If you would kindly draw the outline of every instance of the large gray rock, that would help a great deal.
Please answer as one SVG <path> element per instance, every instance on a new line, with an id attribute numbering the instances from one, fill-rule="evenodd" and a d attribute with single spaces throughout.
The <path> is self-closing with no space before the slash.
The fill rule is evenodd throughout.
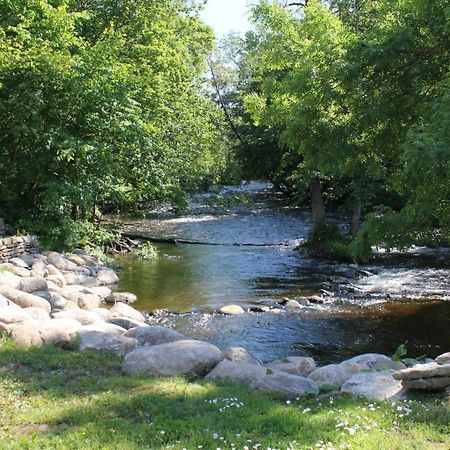
<path id="1" fill-rule="evenodd" d="M 211 344 L 202 341 L 190 340 L 182 340 L 153 346 L 139 347 L 125 356 L 122 367 L 123 372 L 127 374 L 140 374 L 170 376 L 188 375 L 191 374 L 201 376 L 205 375 L 209 371 L 223 359 L 222 352 L 216 347 Z"/>
<path id="2" fill-rule="evenodd" d="M 405 364 L 400 361 L 395 361 L 388 357 L 382 354 L 369 353 L 356 356 L 345 361 L 342 363 L 356 363 L 362 365 L 364 365 L 367 369 L 376 371 L 393 369 L 394 370 L 400 370 L 406 368 Z"/>
<path id="3" fill-rule="evenodd" d="M 46 280 L 42 277 L 29 277 L 27 278 L 22 278 L 19 289 L 24 292 L 31 293 L 35 291 L 43 291 L 47 290 L 47 285 Z"/>
<path id="4" fill-rule="evenodd" d="M 251 383 L 251 387 L 265 391 L 277 392 L 285 394 L 289 396 L 316 395 L 320 392 L 315 382 L 308 378 L 279 371 L 276 370 L 266 369 L 266 374 L 259 376 L 256 380 Z"/>
<path id="5" fill-rule="evenodd" d="M 94 312 L 80 309 L 74 309 L 72 310 L 61 311 L 53 314 L 54 319 L 69 319 L 78 321 L 80 324 L 85 325 L 96 324 L 105 321 L 101 316 Z"/>
<path id="6" fill-rule="evenodd" d="M 450 377 L 450 364 L 446 364 L 442 365 L 437 362 L 433 362 L 425 364 L 418 364 L 410 368 L 403 369 L 398 371 L 393 374 L 394 378 L 398 380 L 403 380 L 420 379 L 438 377 Z"/>
<path id="7" fill-rule="evenodd" d="M 364 371 L 370 372 L 381 371 L 391 369 L 397 370 L 406 367 L 403 363 L 393 360 L 386 356 L 381 354 L 370 353 L 356 356 L 350 359 L 344 361 L 339 364 L 333 364 L 318 368 L 311 373 L 309 377 L 314 380 L 321 390 L 327 390 L 340 389 L 344 383 L 348 380 L 355 374 Z"/>
<path id="8" fill-rule="evenodd" d="M 110 310 L 110 317 L 126 317 L 135 320 L 139 322 L 145 322 L 145 318 L 142 313 L 141 313 L 132 307 L 123 303 L 119 302 L 114 304 L 114 305 Z"/>
<path id="9" fill-rule="evenodd" d="M 111 285 L 116 284 L 119 282 L 119 278 L 115 272 L 111 269 L 105 268 L 100 269 L 98 272 L 96 276 L 101 285 Z"/>
<path id="10" fill-rule="evenodd" d="M 47 344 L 54 344 L 63 345 L 69 343 L 75 336 L 81 326 L 80 323 L 74 320 L 64 319 L 55 319 L 51 320 L 28 320 L 13 326 L 11 336 L 18 345 L 25 346 L 41 346 Z"/>
<path id="11" fill-rule="evenodd" d="M 312 358 L 308 357 L 288 357 L 281 359 L 270 362 L 265 366 L 285 372 L 306 377 L 312 373 L 316 368 L 315 362 Z"/>
<path id="12" fill-rule="evenodd" d="M 206 378 L 211 379 L 217 379 L 238 382 L 252 383 L 260 376 L 265 376 L 268 369 L 260 365 L 232 361 L 225 359 L 217 364 L 211 372 L 209 372 Z"/>
<path id="13" fill-rule="evenodd" d="M 29 307 L 38 307 L 43 309 L 50 314 L 51 308 L 50 303 L 46 300 L 38 296 L 28 293 L 23 292 L 19 290 L 5 286 L 0 286 L 0 294 L 1 294 L 16 304 L 24 308 Z"/>
<path id="14" fill-rule="evenodd" d="M 78 274 L 71 272 L 69 272 L 64 274 L 64 278 L 67 284 L 72 285 L 81 285 L 87 287 L 96 287 L 100 285 L 100 283 L 98 279 L 97 278 L 82 274 Z"/>
<path id="15" fill-rule="evenodd" d="M 343 384 L 341 391 L 342 392 L 355 396 L 360 396 L 375 400 L 384 400 L 399 395 L 403 388 L 400 381 L 394 379 L 390 371 L 382 371 L 380 372 L 362 372 L 354 375 Z"/>
<path id="16" fill-rule="evenodd" d="M 138 344 L 137 340 L 123 336 L 125 329 L 113 324 L 101 323 L 81 327 L 78 333 L 79 339 L 79 347 L 80 351 L 90 350 L 109 351 L 120 355 L 124 355 L 130 351 L 136 348 Z"/>
<path id="17" fill-rule="evenodd" d="M 143 322 L 139 322 L 129 318 L 123 317 L 109 317 L 109 310 L 108 312 L 108 316 L 106 319 L 107 322 L 113 324 L 117 325 L 125 329 L 126 330 L 132 329 L 138 327 L 146 327 L 147 325 Z"/>
<path id="18" fill-rule="evenodd" d="M 172 329 L 159 326 L 151 326 L 145 325 L 138 327 L 129 329 L 125 334 L 125 336 L 134 338 L 138 341 L 141 346 L 157 345 L 165 343 L 178 341 L 187 339 L 185 336 Z"/>
<path id="19" fill-rule="evenodd" d="M 120 302 L 128 304 L 131 303 L 135 302 L 137 300 L 137 296 L 135 294 L 127 292 L 111 292 L 104 300 L 108 303 L 115 303 Z"/>
<path id="20" fill-rule="evenodd" d="M 245 312 L 243 308 L 241 306 L 237 305 L 227 305 L 222 307 L 221 307 L 218 312 L 221 314 L 228 315 L 235 315 L 244 314 Z"/>
<path id="21" fill-rule="evenodd" d="M 356 363 L 348 363 L 344 364 L 332 364 L 315 369 L 309 376 L 310 379 L 314 381 L 320 390 L 327 391 L 341 388 L 344 383 L 355 374 L 368 369 L 364 366 Z"/>
<path id="22" fill-rule="evenodd" d="M 442 390 L 450 387 L 450 377 L 444 376 L 443 377 L 439 376 L 440 377 L 436 377 L 421 379 L 406 379 L 402 381 L 403 386 L 407 389 L 422 390 L 431 391 Z"/>
<path id="23" fill-rule="evenodd" d="M 446 352 L 448 353 L 444 353 L 435 358 L 435 361 L 439 364 L 450 364 L 450 352 Z"/>
<path id="24" fill-rule="evenodd" d="M 244 348 L 242 347 L 232 347 L 227 349 L 223 353 L 224 357 L 228 360 L 236 362 L 240 362 L 250 364 L 254 364 L 258 365 L 260 364 L 259 360 Z"/>
<path id="25" fill-rule="evenodd" d="M 32 267 L 33 265 L 37 260 L 34 255 L 23 254 L 25 255 L 21 255 L 19 258 L 26 263 L 28 267 Z"/>
<path id="26" fill-rule="evenodd" d="M 9 263 L 10 263 L 18 267 L 24 268 L 28 270 L 29 266 L 23 259 L 16 257 L 13 258 L 9 259 Z"/>
<path id="27" fill-rule="evenodd" d="M 78 267 L 76 264 L 70 261 L 59 254 L 55 252 L 50 252 L 47 256 L 47 261 L 50 265 L 51 264 L 61 271 L 76 271 Z"/>

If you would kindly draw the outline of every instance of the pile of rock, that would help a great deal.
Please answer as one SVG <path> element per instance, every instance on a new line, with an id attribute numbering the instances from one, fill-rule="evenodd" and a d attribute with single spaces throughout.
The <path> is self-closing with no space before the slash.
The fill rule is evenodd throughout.
<path id="1" fill-rule="evenodd" d="M 0 262 L 5 261 L 11 258 L 15 257 L 20 256 L 27 253 L 37 252 L 39 247 L 36 237 L 32 236 L 13 236 L 11 237 L 5 237 L 0 239 Z M 3 230 L 7 230 L 4 225 L 3 226 Z M 0 222 L 0 229 L 2 225 Z M 0 231 L 0 237 L 2 234 Z"/>
<path id="2" fill-rule="evenodd" d="M 450 388 L 450 351 L 437 357 L 434 361 L 424 364 L 418 364 L 410 368 L 398 371 L 393 374 L 393 377 L 397 380 L 401 380 L 402 384 L 406 389 L 410 389 L 432 391 Z"/>

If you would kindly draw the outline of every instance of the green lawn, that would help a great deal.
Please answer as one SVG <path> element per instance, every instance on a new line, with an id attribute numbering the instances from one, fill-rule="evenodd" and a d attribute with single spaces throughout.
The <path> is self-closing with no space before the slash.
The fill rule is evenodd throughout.
<path id="1" fill-rule="evenodd" d="M 245 386 L 232 384 L 220 385 L 211 382 L 180 379 L 132 378 L 120 374 L 120 359 L 107 354 L 70 352 L 50 347 L 27 350 L 16 348 L 9 338 L 0 336 L 0 449 L 158 449 L 162 448 L 189 449 L 225 449 L 352 448 L 375 449 L 450 449 L 450 403 L 447 397 L 425 397 L 406 402 L 373 402 L 328 396 L 310 399 L 303 398 L 287 400 L 279 396 L 256 392 Z"/>

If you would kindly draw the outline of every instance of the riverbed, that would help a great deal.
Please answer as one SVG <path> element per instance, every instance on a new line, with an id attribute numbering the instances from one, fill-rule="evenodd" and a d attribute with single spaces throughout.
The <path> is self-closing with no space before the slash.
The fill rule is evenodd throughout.
<path id="1" fill-rule="evenodd" d="M 372 264 L 361 266 L 314 258 L 298 250 L 298 245 L 307 235 L 311 225 L 308 212 L 288 205 L 285 199 L 268 184 L 252 182 L 238 187 L 223 187 L 214 194 L 199 194 L 190 198 L 186 212 L 180 215 L 166 209 L 155 212 L 145 219 L 124 221 L 124 230 L 162 239 L 188 241 L 196 243 L 156 244 L 160 257 L 154 261 L 140 261 L 131 256 L 118 257 L 124 268 L 118 290 L 134 292 L 138 296 L 137 309 L 150 312 L 163 308 L 172 313 L 153 316 L 150 320 L 172 327 L 189 336 L 207 340 L 221 347 L 244 346 L 263 362 L 292 355 L 312 356 L 321 363 L 329 363 L 364 352 L 393 353 L 397 346 L 408 341 L 409 356 L 435 356 L 450 349 L 450 249 L 415 248 L 404 254 L 378 255 Z M 225 304 L 237 304 L 247 309 L 264 306 L 276 307 L 282 298 L 296 299 L 321 294 L 325 303 L 308 305 L 296 310 L 284 309 L 280 315 L 264 312 L 251 312 L 238 316 L 223 316 L 214 313 Z M 236 194 L 244 202 L 217 207 L 211 199 L 229 198 Z M 331 217 L 338 223 L 342 223 L 342 217 Z"/>

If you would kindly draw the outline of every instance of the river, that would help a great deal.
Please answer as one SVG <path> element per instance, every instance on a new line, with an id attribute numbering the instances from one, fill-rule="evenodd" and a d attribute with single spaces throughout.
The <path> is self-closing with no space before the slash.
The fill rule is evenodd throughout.
<path id="1" fill-rule="evenodd" d="M 321 363 L 332 363 L 363 352 L 393 353 L 398 345 L 408 341 L 409 356 L 434 356 L 450 349 L 450 249 L 415 248 L 404 254 L 384 255 L 380 252 L 372 264 L 360 266 L 312 258 L 297 249 L 299 242 L 306 237 L 311 226 L 308 211 L 288 206 L 285 199 L 267 183 L 252 182 L 238 187 L 222 187 L 218 194 L 197 194 L 190 199 L 187 210 L 182 216 L 163 209 L 142 220 L 125 220 L 123 230 L 153 237 L 194 241 L 198 244 L 157 244 L 160 257 L 155 261 L 140 261 L 131 256 L 118 257 L 123 266 L 119 290 L 134 292 L 138 297 L 137 308 L 144 311 L 167 309 L 172 313 L 150 317 L 152 322 L 172 327 L 189 336 L 210 341 L 221 347 L 244 346 L 263 362 L 291 355 L 311 356 Z M 285 309 L 282 313 L 252 312 L 237 316 L 222 316 L 214 313 L 220 306 L 237 303 L 247 309 L 262 306 L 278 307 L 279 300 L 286 297 L 293 299 L 319 294 L 325 289 L 324 303 L 305 306 L 294 310 Z M 219 208 L 214 205 L 214 200 L 236 196 L 251 200 L 242 204 Z"/>

